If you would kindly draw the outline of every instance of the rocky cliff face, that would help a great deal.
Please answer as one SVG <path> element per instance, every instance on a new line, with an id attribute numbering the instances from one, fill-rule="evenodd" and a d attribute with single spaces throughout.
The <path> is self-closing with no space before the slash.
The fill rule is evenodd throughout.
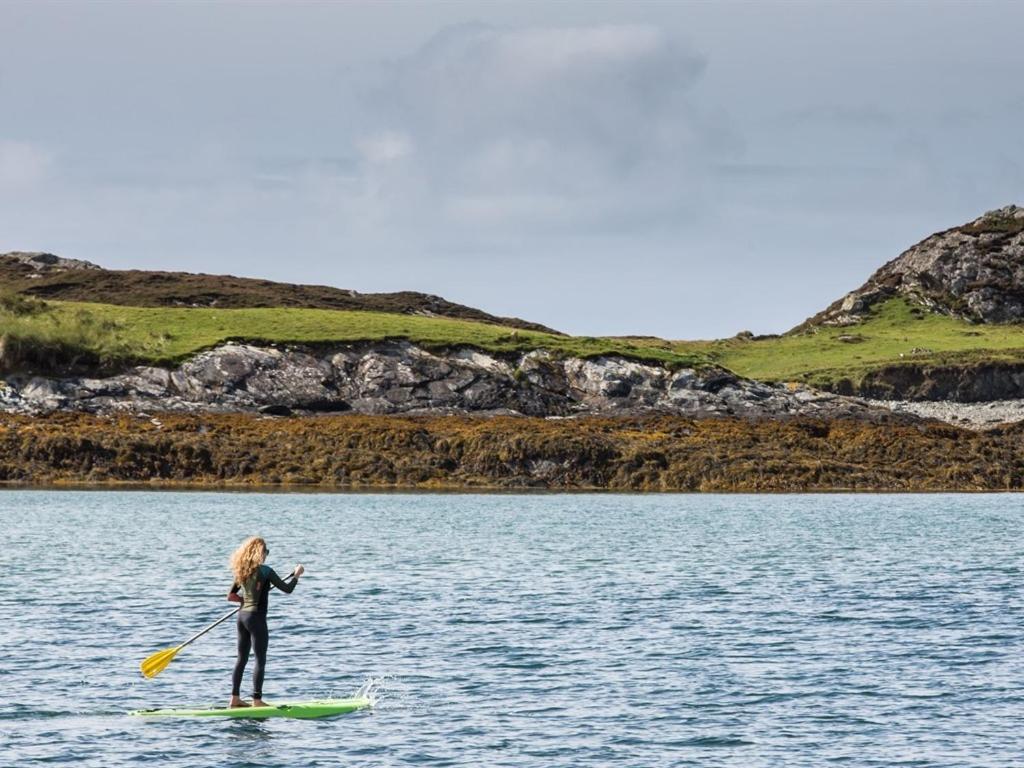
<path id="1" fill-rule="evenodd" d="M 866 374 L 856 387 L 847 380 L 838 381 L 831 389 L 840 394 L 876 399 L 915 401 L 941 401 L 953 403 L 976 403 L 1024 399 L 1024 364 L 990 362 L 965 365 L 926 365 L 904 364 L 881 367 Z"/>
<path id="2" fill-rule="evenodd" d="M 972 222 L 928 237 L 876 271 L 865 284 L 836 302 L 803 325 L 847 325 L 860 322 L 874 304 L 899 295 L 932 310 L 974 322 L 1018 322 L 1024 320 L 1024 207 L 1008 206 L 987 213 Z"/>
<path id="3" fill-rule="evenodd" d="M 788 416 L 876 416 L 881 412 L 857 400 L 800 387 L 774 386 L 746 380 L 722 370 L 669 369 L 615 357 L 563 359 L 538 351 L 504 359 L 470 349 L 434 352 L 403 342 L 337 346 L 329 350 L 289 349 L 230 344 L 199 354 L 175 369 L 140 367 L 110 378 L 55 378 L 12 376 L 0 387 L 0 411 L 34 413 L 70 410 L 98 413 L 134 411 L 215 412 L 259 411 L 275 414 L 351 411 L 364 414 L 447 413 L 517 414 L 539 416 L 657 412 L 691 416 L 737 415 L 756 417 Z"/>

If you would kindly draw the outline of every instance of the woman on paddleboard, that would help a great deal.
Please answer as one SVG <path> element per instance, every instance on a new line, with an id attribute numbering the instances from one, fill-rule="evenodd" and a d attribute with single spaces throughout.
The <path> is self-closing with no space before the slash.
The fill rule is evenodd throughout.
<path id="1" fill-rule="evenodd" d="M 240 687 L 250 651 L 254 649 L 256 660 L 253 675 L 253 700 L 251 706 L 267 706 L 262 699 L 262 694 L 269 637 L 266 619 L 269 589 L 271 585 L 286 593 L 292 593 L 305 568 L 297 564 L 289 581 L 282 580 L 275 571 L 264 563 L 269 552 L 265 540 L 260 537 L 250 537 L 243 542 L 231 557 L 230 564 L 235 578 L 227 599 L 243 603 L 238 613 L 237 626 L 238 637 L 237 650 L 238 654 L 233 673 L 230 708 L 250 706 L 240 698 Z"/>

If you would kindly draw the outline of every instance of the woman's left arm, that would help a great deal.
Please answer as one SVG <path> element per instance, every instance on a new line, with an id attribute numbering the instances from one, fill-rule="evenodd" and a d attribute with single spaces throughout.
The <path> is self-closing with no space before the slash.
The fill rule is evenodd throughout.
<path id="1" fill-rule="evenodd" d="M 278 574 L 271 568 L 269 569 L 268 580 L 273 586 L 285 593 L 291 593 L 295 588 L 298 582 L 299 576 L 301 572 L 301 566 L 296 568 L 296 571 L 290 580 L 286 582 L 280 578 Z"/>

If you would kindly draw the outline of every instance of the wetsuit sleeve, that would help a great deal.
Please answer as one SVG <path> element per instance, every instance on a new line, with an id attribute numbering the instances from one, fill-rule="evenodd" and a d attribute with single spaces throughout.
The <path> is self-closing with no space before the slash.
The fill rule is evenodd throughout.
<path id="1" fill-rule="evenodd" d="M 238 594 L 240 587 L 237 583 L 233 583 L 228 593 L 227 598 L 229 601 L 236 602 L 242 602 L 242 601 Z"/>
<path id="2" fill-rule="evenodd" d="M 298 577 L 293 577 L 290 581 L 286 582 L 280 578 L 278 574 L 271 568 L 268 568 L 267 579 L 273 586 L 285 593 L 291 593 L 294 589 L 298 581 Z"/>

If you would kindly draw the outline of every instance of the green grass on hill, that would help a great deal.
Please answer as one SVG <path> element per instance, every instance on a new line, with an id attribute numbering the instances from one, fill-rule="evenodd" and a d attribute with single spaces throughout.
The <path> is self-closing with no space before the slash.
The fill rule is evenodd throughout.
<path id="1" fill-rule="evenodd" d="M 904 299 L 892 299 L 877 306 L 865 322 L 849 327 L 821 327 L 809 333 L 754 340 L 733 339 L 695 344 L 682 342 L 670 346 L 677 353 L 703 353 L 741 375 L 765 381 L 802 381 L 817 385 L 827 384 L 846 378 L 856 383 L 870 370 L 893 364 L 967 364 L 992 361 L 1024 361 L 1024 325 L 997 324 L 974 324 L 915 308 Z"/>
<path id="2" fill-rule="evenodd" d="M 136 307 L 74 302 L 44 302 L 9 298 L 0 301 L 0 335 L 4 340 L 4 361 L 53 367 L 77 360 L 109 368 L 128 363 L 174 364 L 200 351 L 230 340 L 254 342 L 317 344 L 404 339 L 432 349 L 464 345 L 499 354 L 544 349 L 566 356 L 590 357 L 611 354 L 678 367 L 708 365 L 706 355 L 646 346 L 629 340 L 565 336 L 454 319 L 372 312 L 290 308 L 225 309 Z"/>
<path id="3" fill-rule="evenodd" d="M 749 378 L 775 382 L 800 381 L 820 386 L 847 379 L 856 384 L 867 371 L 892 364 L 966 364 L 991 361 L 1024 361 L 1024 325 L 976 325 L 916 309 L 900 298 L 879 305 L 863 324 L 842 328 L 824 327 L 798 335 L 746 340 L 738 338 L 714 341 L 670 341 L 646 338 L 600 338 L 564 336 L 454 319 L 359 311 L 285 308 L 218 309 L 141 307 L 36 300 L 0 295 L 0 334 L 5 367 L 21 365 L 54 368 L 77 362 L 110 369 L 133 363 L 172 364 L 229 340 L 263 343 L 321 344 L 404 339 L 434 350 L 464 345 L 498 354 L 544 349 L 563 356 L 592 357 L 612 354 L 673 367 L 721 365 Z"/>

